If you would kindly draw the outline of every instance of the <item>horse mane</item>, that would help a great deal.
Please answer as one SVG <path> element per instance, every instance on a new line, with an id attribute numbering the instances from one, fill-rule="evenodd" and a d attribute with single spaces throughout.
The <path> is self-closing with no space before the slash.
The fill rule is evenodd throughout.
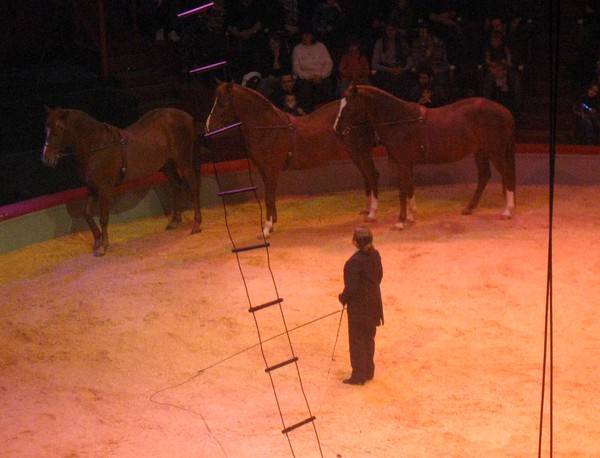
<path id="1" fill-rule="evenodd" d="M 52 109 L 48 109 L 49 119 L 56 117 L 65 121 L 69 118 L 72 118 L 72 114 L 80 117 L 80 119 L 87 123 L 101 124 L 107 124 L 98 120 L 88 113 L 82 110 L 71 108 L 57 108 Z"/>
<path id="2" fill-rule="evenodd" d="M 257 112 L 262 112 L 267 110 L 272 112 L 281 118 L 282 117 L 285 119 L 289 119 L 288 114 L 281 110 L 277 107 L 267 98 L 262 94 L 255 90 L 235 83 L 223 83 L 232 85 L 232 90 L 242 94 L 242 96 L 252 100 L 252 104 L 256 107 Z"/>
<path id="3" fill-rule="evenodd" d="M 372 102 L 365 105 L 369 108 L 374 107 L 372 115 L 373 119 L 384 118 L 388 121 L 397 121 L 403 119 L 390 119 L 389 115 L 395 116 L 399 113 L 414 113 L 411 119 L 419 116 L 420 110 L 420 105 L 415 102 L 406 101 L 396 97 L 385 91 L 373 86 L 357 85 L 358 93 Z"/>

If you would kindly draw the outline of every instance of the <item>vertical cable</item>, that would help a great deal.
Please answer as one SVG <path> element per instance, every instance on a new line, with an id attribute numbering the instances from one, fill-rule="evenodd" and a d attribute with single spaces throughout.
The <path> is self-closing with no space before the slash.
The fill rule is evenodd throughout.
<path id="1" fill-rule="evenodd" d="M 556 140 L 558 84 L 558 67 L 560 20 L 560 0 L 552 0 L 550 5 L 549 24 L 549 51 L 550 55 L 549 66 L 550 81 L 549 148 L 549 216 L 546 302 L 544 336 L 543 369 L 539 426 L 538 457 L 541 457 L 544 426 L 544 409 L 546 397 L 546 382 L 549 386 L 548 403 L 549 427 L 548 437 L 549 445 L 549 456 L 553 457 L 553 325 L 553 227 L 555 175 Z"/>

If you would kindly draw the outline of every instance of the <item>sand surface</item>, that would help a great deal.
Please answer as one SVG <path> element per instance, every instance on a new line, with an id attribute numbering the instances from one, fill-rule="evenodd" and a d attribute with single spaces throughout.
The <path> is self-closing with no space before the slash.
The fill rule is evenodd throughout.
<path id="1" fill-rule="evenodd" d="M 537 457 L 542 391 L 549 243 L 549 199 L 547 186 L 522 186 L 517 191 L 517 215 L 507 222 L 500 218 L 502 201 L 498 184 L 489 186 L 477 211 L 469 217 L 459 214 L 474 188 L 471 184 L 419 188 L 417 223 L 402 231 L 391 230 L 398 210 L 395 190 L 383 190 L 378 221 L 370 225 L 383 259 L 385 325 L 378 329 L 375 379 L 360 388 L 340 383 L 349 373 L 347 326 L 336 297 L 342 288 L 342 267 L 353 250 L 350 240 L 353 227 L 361 223 L 362 195 L 357 191 L 311 196 L 285 196 L 278 199 L 279 221 L 268 248 L 233 255 L 222 206 L 204 208 L 204 232 L 190 236 L 192 213 L 186 211 L 184 226 L 174 231 L 163 231 L 168 220 L 158 217 L 110 225 L 111 245 L 105 258 L 93 257 L 89 232 L 77 233 L 0 256 L 0 456 L 5 457 L 405 457 Z M 555 457 L 600 457 L 600 370 L 596 360 L 600 347 L 600 187 L 556 187 L 552 236 L 553 362 L 553 449 Z M 254 201 L 228 207 L 229 228 L 238 247 L 260 243 L 260 214 Z M 544 406 L 543 456 L 548 456 L 550 402 Z M 279 298 L 284 302 L 251 315 L 247 308 Z M 299 361 L 266 374 L 265 367 L 289 359 L 292 353 Z M 317 420 L 284 435 L 281 430 L 313 415 Z"/>

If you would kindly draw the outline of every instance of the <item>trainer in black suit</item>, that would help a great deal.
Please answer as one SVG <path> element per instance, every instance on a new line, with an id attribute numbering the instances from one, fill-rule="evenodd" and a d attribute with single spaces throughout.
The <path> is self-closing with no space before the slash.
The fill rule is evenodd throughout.
<path id="1" fill-rule="evenodd" d="M 340 302 L 347 307 L 348 313 L 349 342 L 352 373 L 350 378 L 343 380 L 345 384 L 362 385 L 374 377 L 374 358 L 376 327 L 383 323 L 383 311 L 380 284 L 383 277 L 383 269 L 380 255 L 373 245 L 373 237 L 371 232 L 368 228 L 360 227 L 354 230 L 353 243 L 358 249 L 346 262 L 344 268 L 344 290 L 339 296 Z"/>

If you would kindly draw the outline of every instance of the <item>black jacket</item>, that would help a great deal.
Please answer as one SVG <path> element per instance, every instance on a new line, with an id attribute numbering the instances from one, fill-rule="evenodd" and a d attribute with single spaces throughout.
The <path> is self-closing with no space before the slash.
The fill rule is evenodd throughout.
<path id="1" fill-rule="evenodd" d="M 348 319 L 352 321 L 358 321 L 367 325 L 376 326 L 383 324 L 383 311 L 380 284 L 383 277 L 383 269 L 380 255 L 377 250 L 366 252 L 359 250 L 350 257 L 344 267 L 344 290 L 339 296 L 340 302 L 348 307 Z"/>

